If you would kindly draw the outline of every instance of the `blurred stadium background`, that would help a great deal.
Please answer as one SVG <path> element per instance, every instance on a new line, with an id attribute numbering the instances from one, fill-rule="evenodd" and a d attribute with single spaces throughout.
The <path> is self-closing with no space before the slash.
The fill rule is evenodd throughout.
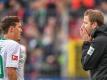
<path id="1" fill-rule="evenodd" d="M 87 80 L 89 79 L 88 72 L 85 72 L 81 67 L 81 50 L 82 42 L 79 33 L 79 29 L 81 25 L 82 21 L 83 14 L 86 9 L 91 9 L 89 8 L 95 9 L 93 8 L 102 10 L 105 14 L 105 23 L 107 23 L 107 0 L 0 0 L 0 20 L 3 16 L 10 15 L 16 15 L 20 17 L 23 21 L 23 36 L 21 42 L 22 44 L 26 46 L 27 50 L 27 58 L 25 66 L 25 80 Z"/>

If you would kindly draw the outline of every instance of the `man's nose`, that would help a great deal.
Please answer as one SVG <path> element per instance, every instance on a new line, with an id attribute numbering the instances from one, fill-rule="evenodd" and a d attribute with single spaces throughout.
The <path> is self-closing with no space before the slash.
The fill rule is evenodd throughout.
<path id="1" fill-rule="evenodd" d="M 22 32 L 22 28 L 20 28 L 20 32 Z"/>

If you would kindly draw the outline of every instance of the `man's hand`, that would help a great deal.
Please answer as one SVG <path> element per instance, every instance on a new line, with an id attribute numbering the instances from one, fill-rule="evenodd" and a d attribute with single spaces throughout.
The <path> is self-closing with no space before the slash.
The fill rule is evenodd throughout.
<path id="1" fill-rule="evenodd" d="M 92 39 L 90 35 L 88 33 L 85 27 L 83 25 L 80 29 L 80 33 L 81 37 L 83 40 L 84 41 L 89 41 L 89 43 Z"/>

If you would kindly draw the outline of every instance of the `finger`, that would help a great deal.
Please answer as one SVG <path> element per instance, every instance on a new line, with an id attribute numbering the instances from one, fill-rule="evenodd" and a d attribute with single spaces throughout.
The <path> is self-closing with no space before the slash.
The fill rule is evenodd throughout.
<path id="1" fill-rule="evenodd" d="M 83 30 L 84 29 L 80 28 L 80 33 L 81 37 L 83 34 Z"/>
<path id="2" fill-rule="evenodd" d="M 88 34 L 88 33 L 85 27 L 83 29 L 82 27 L 83 34 L 89 35 Z"/>
<path id="3" fill-rule="evenodd" d="M 81 28 L 84 28 L 84 24 L 83 25 L 82 23 Z"/>
<path id="4" fill-rule="evenodd" d="M 84 31 L 89 37 L 90 35 L 86 28 L 84 28 Z"/>

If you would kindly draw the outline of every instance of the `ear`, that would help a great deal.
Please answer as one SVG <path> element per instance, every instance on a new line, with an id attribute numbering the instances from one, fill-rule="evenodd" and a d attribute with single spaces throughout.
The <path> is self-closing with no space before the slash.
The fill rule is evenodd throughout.
<path id="1" fill-rule="evenodd" d="M 97 26 L 97 22 L 93 22 L 92 24 L 92 28 L 95 29 Z"/>
<path id="2" fill-rule="evenodd" d="M 9 30 L 7 31 L 12 32 L 14 31 L 14 27 L 10 26 Z"/>

